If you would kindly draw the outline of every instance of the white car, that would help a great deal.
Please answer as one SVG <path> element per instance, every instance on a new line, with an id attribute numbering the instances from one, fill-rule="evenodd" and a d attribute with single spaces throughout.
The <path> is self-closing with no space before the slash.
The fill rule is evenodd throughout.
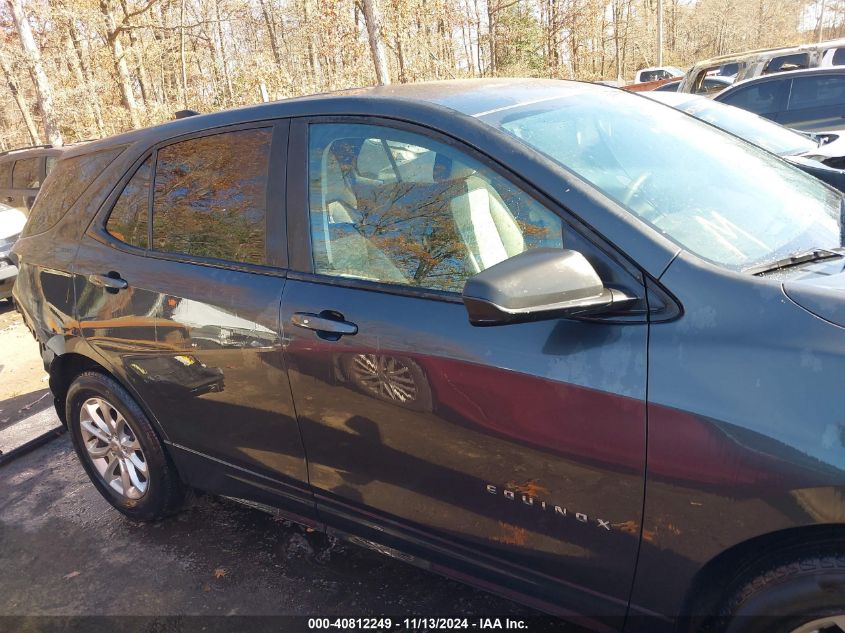
<path id="1" fill-rule="evenodd" d="M 642 83 L 666 79 L 670 79 L 676 77 L 683 77 L 685 73 L 680 68 L 669 66 L 661 66 L 659 67 L 652 67 L 641 69 L 636 74 L 633 83 Z"/>
<path id="2" fill-rule="evenodd" d="M 0 205 L 0 300 L 11 298 L 12 289 L 17 275 L 18 269 L 12 262 L 9 256 L 12 247 L 16 241 L 26 222 L 26 217 L 23 212 L 5 205 Z"/>

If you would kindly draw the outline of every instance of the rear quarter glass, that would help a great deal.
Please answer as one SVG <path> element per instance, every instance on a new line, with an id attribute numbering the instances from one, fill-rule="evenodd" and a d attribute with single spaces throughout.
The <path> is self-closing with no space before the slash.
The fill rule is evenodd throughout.
<path id="1" fill-rule="evenodd" d="M 44 183 L 30 213 L 30 218 L 21 236 L 25 237 L 44 232 L 56 224 L 67 212 L 88 187 L 125 148 L 121 147 L 89 154 L 85 154 L 58 161 Z"/>

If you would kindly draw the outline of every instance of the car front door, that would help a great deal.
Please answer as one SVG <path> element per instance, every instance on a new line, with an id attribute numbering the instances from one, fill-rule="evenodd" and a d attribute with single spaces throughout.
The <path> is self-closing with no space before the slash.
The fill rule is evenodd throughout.
<path id="1" fill-rule="evenodd" d="M 139 165 L 108 209 L 102 226 L 86 234 L 77 257 L 79 321 L 87 340 L 119 370 L 140 396 L 163 428 L 178 464 L 198 486 L 283 506 L 304 517 L 314 514 L 301 441 L 283 360 L 279 323 L 279 307 L 285 282 L 283 202 L 287 121 L 275 125 L 267 123 L 196 135 L 160 145 Z"/>
<path id="2" fill-rule="evenodd" d="M 471 327 L 459 296 L 466 278 L 518 253 L 540 246 L 580 250 L 610 284 L 642 298 L 643 284 L 640 274 L 591 240 L 513 178 L 458 144 L 409 128 L 365 118 L 343 122 L 297 121 L 292 127 L 288 198 L 292 268 L 282 301 L 282 325 L 291 382 L 319 512 L 326 523 L 384 551 L 400 550 L 464 577 L 504 586 L 556 608 L 620 619 L 624 615 L 638 548 L 644 485 L 646 354 L 647 326 L 641 317 L 630 322 L 557 320 L 487 328 Z"/>

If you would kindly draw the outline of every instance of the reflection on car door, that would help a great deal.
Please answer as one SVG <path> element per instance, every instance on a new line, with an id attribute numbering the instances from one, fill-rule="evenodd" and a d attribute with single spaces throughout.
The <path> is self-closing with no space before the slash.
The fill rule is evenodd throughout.
<path id="1" fill-rule="evenodd" d="M 641 281 L 585 240 L 554 213 L 475 158 L 430 137 L 400 129 L 357 123 L 295 123 L 292 128 L 288 208 L 304 211 L 289 217 L 290 248 L 299 273 L 291 272 L 282 301 L 282 323 L 294 399 L 309 457 L 309 474 L 322 518 L 342 531 L 413 553 L 422 553 L 433 565 L 489 582 L 507 584 L 535 599 L 584 613 L 623 617 L 637 553 L 643 496 L 645 444 L 646 325 L 551 321 L 492 328 L 471 328 L 458 293 L 468 276 L 531 247 L 564 247 L 585 251 L 605 277 L 641 296 Z"/>
<path id="2" fill-rule="evenodd" d="M 279 185 L 268 182 L 272 146 L 276 150 L 275 169 L 284 173 L 287 122 L 275 126 L 254 127 L 197 136 L 161 146 L 139 167 L 112 208 L 103 233 L 85 238 L 78 257 L 80 321 L 90 343 L 117 365 L 145 402 L 150 403 L 182 469 L 203 473 L 205 486 L 227 493 L 285 507 L 305 518 L 314 515 L 302 446 L 284 366 L 278 320 L 284 274 L 266 265 L 275 258 L 268 246 L 267 227 L 284 222 L 268 191 Z M 103 275 L 126 282 L 124 289 L 113 289 Z M 217 460 L 217 466 L 209 468 L 209 459 Z"/>

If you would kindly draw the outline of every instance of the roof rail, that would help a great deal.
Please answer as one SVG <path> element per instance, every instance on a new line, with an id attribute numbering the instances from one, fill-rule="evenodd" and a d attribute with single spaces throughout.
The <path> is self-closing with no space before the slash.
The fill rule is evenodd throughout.
<path id="1" fill-rule="evenodd" d="M 51 148 L 54 146 L 51 144 L 41 144 L 39 145 L 27 146 L 15 148 L 0 152 L 0 156 L 4 156 L 14 152 L 32 149 L 45 148 Z"/>
<path id="2" fill-rule="evenodd" d="M 181 119 L 186 118 L 200 114 L 197 111 L 189 109 L 184 109 L 178 111 L 174 113 L 174 119 Z"/>

